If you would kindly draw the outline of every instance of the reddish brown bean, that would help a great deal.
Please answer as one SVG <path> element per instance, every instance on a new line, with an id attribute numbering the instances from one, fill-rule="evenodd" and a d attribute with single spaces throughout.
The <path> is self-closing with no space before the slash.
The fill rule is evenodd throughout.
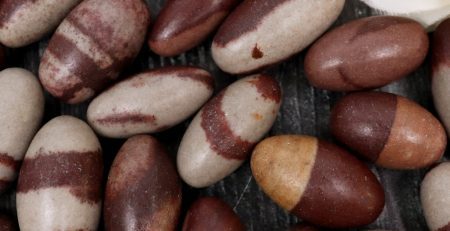
<path id="1" fill-rule="evenodd" d="M 219 198 L 211 197 L 205 197 L 197 200 L 190 208 L 186 216 L 183 226 L 182 231 L 207 231 L 211 230 L 218 231 L 244 231 L 245 227 L 242 223 L 240 219 L 230 206 Z"/>
<path id="2" fill-rule="evenodd" d="M 162 56 L 172 56 L 180 54 L 198 45 L 217 27 L 239 1 L 237 0 L 178 0 L 174 1 L 167 1 L 165 5 L 159 14 L 151 31 L 148 43 L 152 51 Z"/>
<path id="3" fill-rule="evenodd" d="M 422 168 L 431 165 L 441 158 L 445 150 L 447 139 L 445 131 L 440 122 L 428 111 L 416 103 L 406 98 L 389 93 L 379 92 L 361 92 L 348 95 L 343 98 L 336 104 L 332 110 L 330 123 L 331 131 L 336 138 L 358 153 L 382 167 L 398 169 L 413 169 Z"/>
<path id="4" fill-rule="evenodd" d="M 360 161 L 346 151 L 335 145 L 318 139 L 314 137 L 295 135 L 281 135 L 268 138 L 260 142 L 254 149 L 251 161 L 251 169 L 257 183 L 269 197 L 282 207 L 306 221 L 319 226 L 333 228 L 341 228 L 358 227 L 372 223 L 380 214 L 384 206 L 384 193 L 381 185 L 375 176 L 364 163 Z"/>
<path id="5" fill-rule="evenodd" d="M 324 89 L 338 91 L 351 91 L 379 87 L 404 77 L 419 67 L 428 52 L 428 37 L 423 27 L 418 23 L 410 19 L 391 16 L 375 16 L 355 20 L 345 24 L 329 32 L 312 45 L 306 56 L 304 66 L 307 77 L 311 85 Z"/>
<path id="6" fill-rule="evenodd" d="M 134 231 L 135 230 L 174 230 L 177 224 L 181 203 L 181 184 L 174 165 L 170 159 L 166 150 L 155 138 L 147 135 L 141 135 L 132 137 L 126 141 L 119 151 L 114 161 L 110 171 L 106 187 L 104 207 L 104 218 L 106 230 Z"/>

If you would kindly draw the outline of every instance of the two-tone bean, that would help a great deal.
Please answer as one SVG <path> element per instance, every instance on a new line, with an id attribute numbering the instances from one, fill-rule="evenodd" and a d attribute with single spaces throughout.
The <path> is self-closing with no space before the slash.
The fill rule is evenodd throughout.
<path id="1" fill-rule="evenodd" d="M 429 112 L 418 104 L 404 97 L 389 93 L 379 92 L 361 92 L 348 95 L 339 100 L 332 110 L 330 124 L 332 133 L 337 139 L 352 149 L 376 164 L 383 167 L 397 169 L 413 169 L 422 168 L 431 165 L 441 158 L 445 150 L 447 142 L 447 137 L 444 129 L 440 122 Z"/>
<path id="2" fill-rule="evenodd" d="M 41 128 L 31 142 L 21 167 L 17 186 L 16 205 L 20 229 L 24 231 L 47 230 L 96 230 L 100 219 L 101 208 L 103 163 L 100 144 L 95 134 L 87 124 L 77 118 L 69 116 L 60 116 L 51 120 Z"/>
<path id="3" fill-rule="evenodd" d="M 180 175 L 185 182 L 194 187 L 205 187 L 217 182 L 233 172 L 244 162 L 253 147 L 272 127 L 279 109 L 281 101 L 281 90 L 276 80 L 266 75 L 253 75 L 235 82 L 219 93 L 204 106 L 192 121 L 183 137 L 178 151 L 177 164 Z"/>
<path id="4" fill-rule="evenodd" d="M 257 183 L 270 198 L 283 208 L 298 216 L 303 220 L 319 226 L 331 228 L 344 228 L 364 226 L 373 222 L 380 214 L 384 206 L 384 193 L 381 185 L 375 176 L 365 164 L 344 150 L 335 145 L 310 136 L 290 135 L 281 135 L 268 138 L 262 141 L 255 147 L 251 160 L 251 169 Z"/>
<path id="5" fill-rule="evenodd" d="M 217 65 L 224 71 L 234 74 L 248 73 L 279 62 L 288 58 L 304 49 L 325 31 L 339 15 L 343 8 L 345 0 L 280 0 L 276 1 L 270 0 L 245 0 L 230 14 L 221 26 L 214 38 L 211 50 L 213 58 Z"/>
<path id="6" fill-rule="evenodd" d="M 214 80 L 209 73 L 202 69 L 191 67 L 166 67 L 145 72 L 138 74 L 118 83 L 101 94 L 94 99 L 89 106 L 87 113 L 87 117 L 90 124 L 97 132 L 104 136 L 117 138 L 122 137 L 127 137 L 138 134 L 158 132 L 169 128 L 181 122 L 194 113 L 211 97 L 213 90 Z"/>

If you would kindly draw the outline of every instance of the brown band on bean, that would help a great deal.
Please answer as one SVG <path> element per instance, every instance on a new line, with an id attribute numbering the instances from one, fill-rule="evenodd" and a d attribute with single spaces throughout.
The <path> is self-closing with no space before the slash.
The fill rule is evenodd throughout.
<path id="1" fill-rule="evenodd" d="M 438 229 L 437 231 L 449 231 L 450 229 L 450 221 L 448 224 Z"/>
<path id="2" fill-rule="evenodd" d="M 86 8 L 77 8 L 77 14 L 69 14 L 66 19 L 70 24 L 86 36 L 92 39 L 99 48 L 102 51 L 106 53 L 115 61 L 113 66 L 120 66 L 115 68 L 120 71 L 125 64 L 126 63 L 118 62 L 116 58 L 120 52 L 120 48 L 118 47 L 111 48 L 111 38 L 114 34 L 114 29 L 111 24 L 102 22 L 98 15 L 98 13 Z M 80 23 L 76 17 L 76 15 L 82 15 L 85 20 L 89 22 L 89 26 L 84 23 Z M 131 62 L 134 57 L 127 57 L 127 63 Z M 126 50 L 126 47 L 122 48 Z"/>
<path id="3" fill-rule="evenodd" d="M 5 26 L 8 22 L 11 17 L 16 13 L 16 11 L 28 4 L 32 4 L 36 2 L 38 0 L 4 0 L 0 1 L 0 28 Z"/>
<path id="4" fill-rule="evenodd" d="M 208 89 L 213 89 L 214 87 L 214 78 L 207 72 L 200 69 L 194 67 L 182 66 L 175 66 L 171 67 L 167 67 L 159 68 L 154 70 L 150 70 L 149 73 L 154 73 L 155 77 L 157 75 L 174 75 L 178 77 L 187 78 L 197 81 L 204 84 Z"/>
<path id="5" fill-rule="evenodd" d="M 105 223 L 108 228 L 112 229 L 123 230 L 129 228 L 129 222 L 133 222 L 133 227 L 137 230 L 145 230 L 149 222 L 156 216 L 160 210 L 165 209 L 168 203 L 174 202 L 181 205 L 181 185 L 175 167 L 170 158 L 166 150 L 156 139 L 143 135 L 130 138 L 122 147 L 114 161 L 108 182 L 108 187 L 105 197 Z M 128 158 L 140 159 L 138 166 L 134 169 L 121 169 L 122 163 L 129 161 Z M 131 214 L 133 217 L 125 217 L 124 214 Z M 162 217 L 155 220 L 169 219 L 166 217 Z M 177 215 L 179 211 L 171 211 Z M 162 212 L 161 215 L 167 215 Z"/>
<path id="6" fill-rule="evenodd" d="M 294 226 L 289 229 L 289 231 L 319 231 L 319 229 L 311 225 L 305 224 L 301 223 L 303 224 L 299 224 Z"/>
<path id="7" fill-rule="evenodd" d="M 188 74 L 190 73 L 180 73 L 179 77 L 188 78 L 193 79 L 191 80 L 197 81 L 201 83 L 205 86 L 207 87 L 207 89 L 213 90 L 214 86 L 214 80 L 211 75 L 196 73 Z"/>
<path id="8" fill-rule="evenodd" d="M 244 140 L 234 134 L 227 121 L 225 113 L 222 109 L 222 102 L 226 89 L 225 89 L 207 103 L 201 111 L 201 126 L 205 132 L 206 138 L 212 150 L 213 150 L 223 157 L 228 159 L 245 160 L 250 150 L 254 147 L 255 143 Z"/>
<path id="9" fill-rule="evenodd" d="M 71 73 L 79 78 L 81 82 L 76 84 L 68 89 L 64 89 L 63 93 L 64 94 L 58 97 L 64 101 L 68 101 L 75 97 L 76 93 L 85 88 L 89 88 L 95 90 L 101 89 L 107 80 L 106 75 L 117 72 L 109 68 L 107 69 L 101 69 L 92 58 L 80 51 L 77 46 L 63 35 L 55 33 L 52 38 L 48 47 L 46 50 L 56 57 L 61 63 L 69 68 L 70 73 Z M 73 63 L 78 63 L 78 66 L 70 65 Z M 48 62 L 48 60 L 43 59 L 42 62 Z M 99 78 L 93 78 L 93 76 L 97 76 Z M 57 46 L 52 44 L 58 44 Z"/>
<path id="10" fill-rule="evenodd" d="M 333 108 L 331 114 L 331 131 L 337 139 L 372 161 L 376 161 L 379 155 L 383 149 L 389 137 L 392 126 L 395 118 L 397 103 L 397 98 L 395 94 L 376 92 L 362 92 L 348 95 L 341 99 Z"/>
<path id="11" fill-rule="evenodd" d="M 344 150 L 330 143 L 319 140 L 315 163 L 312 169 L 311 176 L 306 188 L 300 200 L 291 212 L 310 222 L 338 228 L 345 228 L 340 224 L 345 224 L 352 227 L 359 226 L 370 223 L 376 219 L 384 206 L 384 193 L 382 188 L 378 181 L 369 169 L 363 163 L 352 156 Z M 341 197 L 345 194 L 345 198 Z"/>
<path id="12" fill-rule="evenodd" d="M 98 119 L 96 119 L 96 122 L 106 125 L 106 124 L 111 125 L 128 123 L 139 124 L 141 123 L 146 124 L 150 124 L 155 126 L 157 125 L 156 121 L 156 117 L 153 115 L 147 115 L 137 112 L 123 112 L 121 113 L 114 113 L 111 115 Z"/>
<path id="13" fill-rule="evenodd" d="M 81 202 L 94 204 L 99 203 L 101 196 L 101 189 L 103 166 L 101 151 L 77 152 L 79 151 L 55 152 L 46 152 L 41 149 L 34 158 L 25 158 L 21 168 L 17 190 L 20 193 L 25 193 L 36 190 L 48 188 L 52 188 L 67 187 L 72 195 L 79 199 Z"/>
<path id="14" fill-rule="evenodd" d="M 16 160 L 11 156 L 6 153 L 0 153 L 0 165 L 2 165 L 10 168 L 16 171 L 18 171 L 20 168 L 21 161 L 17 160 Z"/>
<path id="15" fill-rule="evenodd" d="M 281 98 L 281 90 L 279 85 L 277 81 L 273 78 L 267 75 L 260 74 L 258 77 L 248 80 L 248 82 L 254 85 L 259 93 L 263 96 L 264 99 L 272 100 L 278 103 L 280 102 Z"/>
<path id="16" fill-rule="evenodd" d="M 252 31 L 257 29 L 258 25 L 262 22 L 262 20 L 279 6 L 291 0 L 280 0 L 276 1 L 258 0 L 249 0 L 243 2 L 230 14 L 222 25 L 219 29 L 214 39 L 214 43 L 220 46 L 224 47 L 230 42 L 238 38 L 244 34 Z"/>

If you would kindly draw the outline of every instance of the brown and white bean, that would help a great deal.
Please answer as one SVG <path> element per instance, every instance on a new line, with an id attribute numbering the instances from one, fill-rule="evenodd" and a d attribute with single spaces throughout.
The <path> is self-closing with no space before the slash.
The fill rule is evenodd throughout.
<path id="1" fill-rule="evenodd" d="M 161 131 L 169 128 L 181 122 L 198 110 L 211 96 L 213 92 L 214 80 L 210 74 L 202 69 L 191 67 L 166 67 L 145 72 L 138 74 L 118 83 L 95 98 L 89 106 L 87 113 L 88 121 L 95 131 L 104 136 L 118 138 L 144 133 L 151 133 Z"/>
<path id="2" fill-rule="evenodd" d="M 213 59 L 216 63 L 223 71 L 234 74 L 248 73 L 279 62 L 288 58 L 304 49 L 318 37 L 336 20 L 343 8 L 345 0 L 317 0 L 313 1 L 307 0 L 280 0 L 276 1 L 270 0 L 245 0 L 228 16 L 219 29 L 214 38 L 211 50 Z"/>
<path id="3" fill-rule="evenodd" d="M 96 230 L 99 222 L 101 209 L 103 163 L 100 143 L 94 133 L 88 125 L 75 117 L 67 116 L 60 116 L 51 120 L 41 128 L 31 142 L 21 167 L 17 186 L 16 205 L 20 229 L 24 231 L 47 230 Z"/>
<path id="4" fill-rule="evenodd" d="M 281 101 L 281 91 L 277 81 L 269 76 L 260 74 L 244 78 L 232 84 L 213 98 L 203 107 L 190 124 L 182 140 L 178 150 L 177 165 L 181 178 L 188 184 L 194 187 L 204 187 L 214 184 L 236 170 L 244 161 L 253 147 L 272 127 L 279 109 Z"/>
<path id="5" fill-rule="evenodd" d="M 68 103 L 80 103 L 92 97 L 95 93 L 104 88 L 113 80 L 117 78 L 122 69 L 130 63 L 138 53 L 144 41 L 149 21 L 149 13 L 146 4 L 141 0 L 86 0 L 81 3 L 65 18 L 52 37 L 42 57 L 39 69 L 39 77 L 45 89 L 56 98 Z"/>

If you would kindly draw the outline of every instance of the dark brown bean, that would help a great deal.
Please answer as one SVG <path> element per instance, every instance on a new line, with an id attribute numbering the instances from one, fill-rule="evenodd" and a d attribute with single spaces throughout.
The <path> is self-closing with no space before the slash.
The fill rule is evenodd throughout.
<path id="1" fill-rule="evenodd" d="M 149 45 L 152 51 L 162 56 L 172 56 L 180 54 L 196 46 L 204 40 L 222 21 L 239 1 L 237 0 L 178 0 L 174 1 L 167 1 L 164 7 L 159 14 L 151 31 L 149 41 Z"/>
<path id="2" fill-rule="evenodd" d="M 237 215 L 230 206 L 219 198 L 211 197 L 205 197 L 197 200 L 190 208 L 186 216 L 183 226 L 182 231 L 207 231 L 211 230 L 218 231 L 244 231 L 245 227 Z"/>
<path id="3" fill-rule="evenodd" d="M 418 23 L 410 19 L 391 16 L 375 16 L 355 20 L 345 24 L 329 32 L 312 45 L 306 56 L 304 66 L 307 77 L 311 85 L 324 89 L 338 91 L 349 91 L 379 87 L 404 77 L 419 67 L 428 52 L 428 37 L 423 27 Z"/>

